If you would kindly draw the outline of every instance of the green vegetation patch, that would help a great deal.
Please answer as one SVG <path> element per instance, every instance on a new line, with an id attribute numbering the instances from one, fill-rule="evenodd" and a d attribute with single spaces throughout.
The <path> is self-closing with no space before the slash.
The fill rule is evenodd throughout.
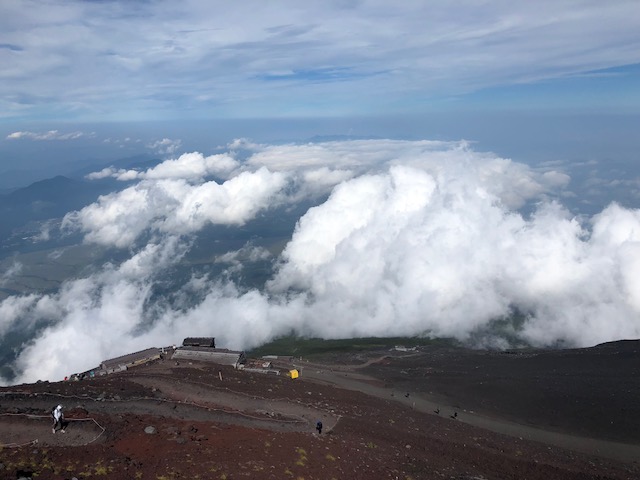
<path id="1" fill-rule="evenodd" d="M 389 337 L 385 338 L 375 337 L 370 337 L 343 339 L 337 339 L 305 338 L 294 335 L 290 335 L 273 340 L 248 352 L 250 356 L 256 357 L 267 355 L 317 356 L 330 353 L 354 353 L 373 350 L 389 349 L 395 346 L 414 347 L 431 345 L 454 346 L 459 344 L 456 340 L 448 338 L 406 337 Z"/>

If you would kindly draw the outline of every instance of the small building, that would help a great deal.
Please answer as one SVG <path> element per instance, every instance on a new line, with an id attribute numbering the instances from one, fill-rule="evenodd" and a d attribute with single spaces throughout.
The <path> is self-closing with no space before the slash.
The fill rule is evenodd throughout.
<path id="1" fill-rule="evenodd" d="M 416 351 L 417 349 L 417 347 L 408 347 L 400 345 L 396 345 L 395 347 L 394 345 L 394 350 L 403 352 Z"/>
<path id="2" fill-rule="evenodd" d="M 269 369 L 273 368 L 273 366 L 272 362 L 267 360 L 250 359 L 245 362 L 245 368 L 254 368 Z"/>
<path id="3" fill-rule="evenodd" d="M 257 373 L 273 375 L 280 375 L 281 373 L 279 369 L 273 367 L 272 362 L 264 360 L 250 359 L 243 365 L 239 366 L 243 371 L 253 373 Z"/>
<path id="4" fill-rule="evenodd" d="M 279 376 L 281 373 L 279 369 L 275 369 L 271 368 L 267 369 L 263 368 L 259 368 L 245 367 L 243 371 L 251 373 L 255 373 L 271 375 Z"/>
<path id="5" fill-rule="evenodd" d="M 108 373 L 111 373 L 124 370 L 130 367 L 150 362 L 161 358 L 161 349 L 157 348 L 150 348 L 148 349 L 118 357 L 101 362 L 100 368 Z"/>
<path id="6" fill-rule="evenodd" d="M 226 349 L 205 347 L 188 346 L 179 347 L 173 354 L 172 359 L 179 359 L 201 361 L 209 362 L 224 365 L 230 365 L 237 369 L 239 365 L 245 363 L 246 359 L 245 353 L 240 351 L 234 351 Z"/>
<path id="7" fill-rule="evenodd" d="M 183 340 L 183 346 L 188 347 L 200 347 L 215 348 L 215 337 L 188 337 Z"/>

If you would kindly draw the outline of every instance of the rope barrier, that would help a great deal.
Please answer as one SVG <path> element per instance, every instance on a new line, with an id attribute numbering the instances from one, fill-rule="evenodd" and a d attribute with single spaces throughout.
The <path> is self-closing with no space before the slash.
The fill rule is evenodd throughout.
<path id="1" fill-rule="evenodd" d="M 106 398 L 48 393 L 34 393 L 33 396 L 44 396 L 69 399 L 72 398 L 82 400 L 91 400 L 97 402 L 101 401 L 105 402 L 122 403 L 136 401 L 148 401 L 174 403 L 193 406 L 204 409 L 209 411 L 220 412 L 230 415 L 235 415 L 262 421 L 284 423 L 308 423 L 303 418 L 297 415 L 286 415 L 295 418 L 294 420 L 278 419 L 256 416 L 235 410 L 229 410 L 222 408 L 218 408 L 192 402 L 170 399 L 166 399 L 154 397 L 132 397 L 125 400 L 106 399 Z M 24 392 L 0 392 L 0 394 L 9 394 L 24 395 Z M 16 414 L 19 415 L 27 415 L 25 414 Z"/>
<path id="2" fill-rule="evenodd" d="M 279 419 L 257 416 L 246 413 L 236 410 L 230 410 L 222 408 L 212 407 L 208 405 L 185 400 L 169 399 L 145 396 L 141 397 L 131 397 L 125 400 L 107 399 L 103 397 L 93 397 L 86 395 L 82 396 L 76 395 L 68 395 L 57 393 L 29 393 L 22 391 L 2 391 L 0 396 L 15 395 L 23 396 L 26 394 L 37 396 L 53 397 L 67 399 L 73 399 L 98 402 L 108 402 L 121 403 L 135 401 L 150 401 L 182 404 L 204 409 L 208 411 L 219 412 L 229 415 L 234 415 L 254 420 L 270 422 L 297 424 L 309 423 L 308 421 L 299 415 L 278 413 L 291 418 L 294 420 Z M 208 383 L 195 381 L 192 380 L 187 383 L 211 388 L 215 390 L 223 390 L 232 394 L 255 400 L 270 401 L 285 401 L 289 403 L 293 402 L 303 407 L 323 411 L 328 414 L 326 409 L 300 400 L 283 397 L 269 398 L 237 391 L 227 387 L 223 387 Z M 129 378 L 140 378 L 159 379 L 166 380 L 166 376 L 149 374 L 137 375 L 133 374 Z M 93 419 L 72 419 L 76 421 L 87 420 L 93 420 L 102 431 L 94 439 L 83 445 L 87 445 L 94 442 L 104 433 L 105 429 Z M 338 417 L 338 419 L 332 428 L 336 426 L 341 415 L 331 414 Z M 12 414 L 15 415 L 29 415 L 25 414 Z M 1 415 L 13 415 L 11 414 L 0 414 Z"/>
<path id="3" fill-rule="evenodd" d="M 93 421 L 97 427 L 102 431 L 90 441 L 79 445 L 84 446 L 91 444 L 95 441 L 107 430 L 97 422 L 94 418 L 90 418 L 74 419 L 68 418 L 67 421 L 70 422 Z M 0 444 L 0 447 L 5 448 L 18 448 L 23 447 L 29 445 L 33 445 L 39 442 L 38 438 L 21 444 L 12 443 L 4 444 Z M 17 413 L 1 413 L 0 416 L 18 416 L 30 418 L 34 419 L 43 418 L 50 418 L 50 416 L 46 415 L 23 414 Z"/>

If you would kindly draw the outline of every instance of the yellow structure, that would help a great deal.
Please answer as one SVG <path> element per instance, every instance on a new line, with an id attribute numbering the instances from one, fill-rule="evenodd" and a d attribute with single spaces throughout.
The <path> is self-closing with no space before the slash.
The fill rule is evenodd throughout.
<path id="1" fill-rule="evenodd" d="M 289 373 L 290 378 L 294 379 L 299 377 L 299 373 L 297 369 L 292 369 L 294 370 L 290 370 Z"/>

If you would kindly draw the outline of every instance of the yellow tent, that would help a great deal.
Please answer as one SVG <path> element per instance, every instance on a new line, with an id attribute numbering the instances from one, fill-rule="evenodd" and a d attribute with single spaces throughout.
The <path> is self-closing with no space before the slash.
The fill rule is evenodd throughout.
<path id="1" fill-rule="evenodd" d="M 292 369 L 294 370 L 290 370 L 289 373 L 290 378 L 294 379 L 299 377 L 299 373 L 297 369 Z"/>

